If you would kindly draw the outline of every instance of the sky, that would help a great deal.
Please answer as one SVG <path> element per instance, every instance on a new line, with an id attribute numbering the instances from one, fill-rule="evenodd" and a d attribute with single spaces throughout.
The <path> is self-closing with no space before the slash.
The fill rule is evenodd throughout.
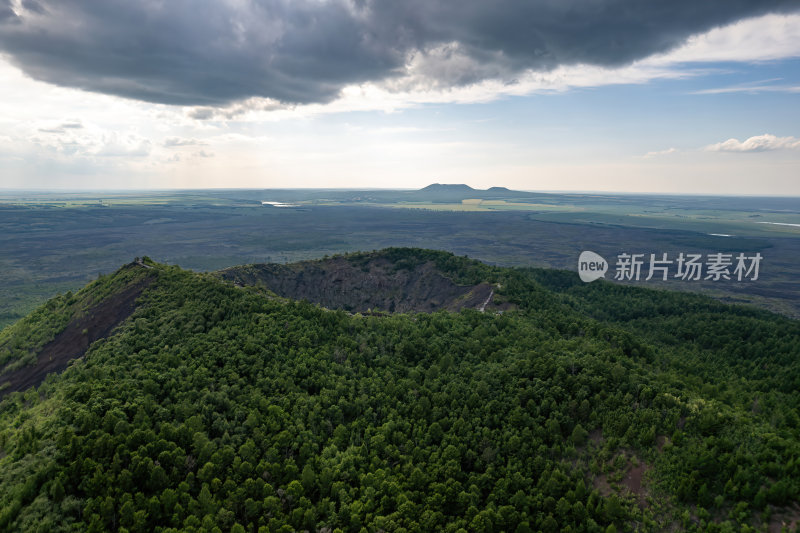
<path id="1" fill-rule="evenodd" d="M 694 194 L 800 195 L 800 0 L 674 0 L 668 3 L 633 0 L 287 0 L 0 0 L 0 188 L 88 189 L 261 188 L 418 188 L 434 182 L 543 191 L 601 191 Z"/>

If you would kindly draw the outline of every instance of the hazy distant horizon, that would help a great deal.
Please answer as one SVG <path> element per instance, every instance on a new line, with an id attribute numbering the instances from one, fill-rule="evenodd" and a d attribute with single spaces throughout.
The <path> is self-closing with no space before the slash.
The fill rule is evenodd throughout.
<path id="1" fill-rule="evenodd" d="M 152 188 L 142 189 L 130 188 L 106 189 L 76 188 L 72 189 L 44 188 L 0 188 L 0 193 L 19 194 L 25 193 L 40 194 L 55 193 L 53 194 L 126 193 L 205 192 L 222 191 L 360 191 L 396 191 L 401 192 L 418 191 L 423 188 L 377 187 L 272 187 L 266 188 L 244 187 L 169 188 Z M 635 196 L 669 196 L 759 198 L 800 198 L 800 194 L 740 194 L 680 192 L 654 192 L 583 190 L 528 190 L 505 187 L 514 192 L 520 192 L 538 194 L 579 195 L 612 195 Z M 472 187 L 476 192 L 485 191 L 489 188 Z M 441 185 L 464 185 L 459 183 Z M 491 187 L 504 187 L 500 184 Z"/>

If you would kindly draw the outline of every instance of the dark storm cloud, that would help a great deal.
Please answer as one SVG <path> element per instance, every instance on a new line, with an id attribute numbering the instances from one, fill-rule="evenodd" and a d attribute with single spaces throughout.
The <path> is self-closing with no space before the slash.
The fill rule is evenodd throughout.
<path id="1" fill-rule="evenodd" d="M 21 4 L 24 10 L 27 11 L 44 15 L 45 11 L 41 4 L 36 0 L 22 0 Z"/>
<path id="2" fill-rule="evenodd" d="M 608 66 L 620 65 L 674 47 L 689 36 L 749 16 L 800 9 L 800 0 L 493 0 L 134 0 L 23 0 L 15 10 L 9 0 L 0 0 L 0 51 L 32 77 L 55 84 L 161 103 L 215 107 L 251 97 L 265 97 L 286 103 L 324 102 L 335 98 L 344 85 L 369 81 L 383 82 L 404 75 L 409 57 L 421 59 L 423 81 L 440 85 L 458 85 L 492 77 L 509 81 L 526 69 L 548 69 L 565 64 L 586 63 Z"/>
<path id="3" fill-rule="evenodd" d="M 18 22 L 17 16 L 11 5 L 10 0 L 0 0 L 0 24 L 10 24 Z"/>

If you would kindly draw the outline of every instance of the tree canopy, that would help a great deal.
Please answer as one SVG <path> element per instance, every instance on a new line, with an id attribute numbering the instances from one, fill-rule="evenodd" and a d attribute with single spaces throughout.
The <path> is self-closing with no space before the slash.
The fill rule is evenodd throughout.
<path id="1" fill-rule="evenodd" d="M 458 283 L 498 283 L 498 298 L 515 305 L 511 310 L 362 315 L 271 297 L 263 289 L 234 286 L 215 277 L 148 262 L 158 275 L 129 319 L 112 336 L 94 343 L 83 358 L 34 389 L 8 394 L 0 403 L 0 530 L 7 531 L 548 531 L 656 531 L 669 528 L 702 531 L 753 531 L 800 500 L 799 384 L 800 329 L 797 321 L 692 295 L 617 286 L 609 283 L 574 284 L 567 272 L 497 268 L 438 252 L 396 249 L 389 252 L 398 263 L 432 260 Z M 0 335 L 18 348 L 41 346 L 43 336 L 18 327 Z M 37 311 L 43 317 L 64 308 L 63 297 Z M 98 287 L 113 288 L 115 274 Z"/>

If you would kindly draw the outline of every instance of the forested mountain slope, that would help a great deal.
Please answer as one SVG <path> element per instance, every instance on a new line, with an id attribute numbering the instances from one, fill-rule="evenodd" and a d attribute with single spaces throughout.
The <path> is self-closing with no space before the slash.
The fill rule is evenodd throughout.
<path id="1" fill-rule="evenodd" d="M 650 531 L 674 530 L 726 531 L 778 530 L 798 517 L 800 462 L 796 357 L 800 339 L 797 322 L 688 295 L 613 286 L 607 283 L 573 284 L 568 273 L 499 269 L 443 253 L 418 250 L 391 250 L 384 253 L 403 270 L 433 268 L 457 286 L 489 284 L 508 310 L 363 315 L 329 310 L 310 303 L 277 298 L 261 287 L 239 287 L 218 277 L 146 262 L 97 281 L 97 290 L 122 291 L 124 276 L 145 276 L 148 280 L 127 319 L 92 345 L 81 359 L 34 389 L 8 394 L 0 403 L 0 531 Z M 1 332 L 14 354 L 34 353 L 54 337 L 23 328 Z M 61 313 L 60 300 L 38 310 L 37 323 L 69 324 L 76 314 Z M 346 258 L 356 262 L 374 254 Z"/>

